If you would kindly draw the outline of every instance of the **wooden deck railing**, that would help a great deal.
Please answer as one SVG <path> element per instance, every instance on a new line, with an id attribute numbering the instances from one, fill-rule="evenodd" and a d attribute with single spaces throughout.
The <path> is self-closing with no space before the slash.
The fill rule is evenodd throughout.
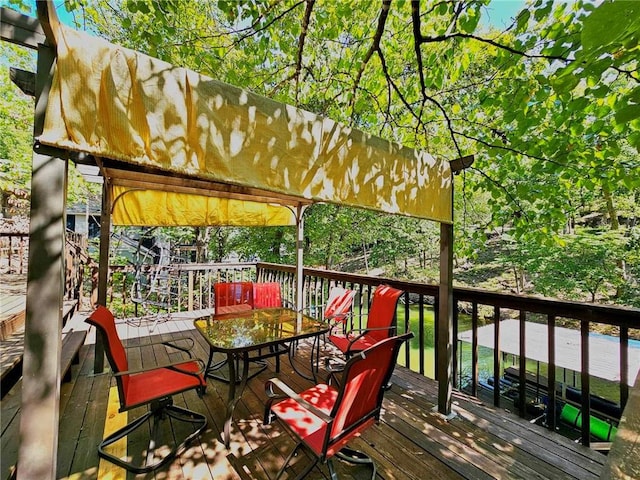
<path id="1" fill-rule="evenodd" d="M 22 274 L 26 273 L 27 268 L 28 234 L 0 232 L 0 266 L 5 273 L 18 274 Z"/>
<path id="2" fill-rule="evenodd" d="M 517 366 L 519 398 L 526 399 L 527 378 L 526 325 L 530 322 L 545 325 L 546 336 L 537 340 L 546 345 L 548 355 L 548 367 L 545 380 L 546 385 L 556 385 L 556 347 L 558 343 L 555 327 L 562 322 L 572 324 L 580 333 L 580 369 L 579 374 L 581 397 L 581 434 L 582 444 L 590 445 L 591 379 L 589 372 L 589 358 L 602 352 L 592 352 L 589 346 L 589 334 L 602 326 L 613 327 L 614 333 L 619 339 L 619 357 L 616 362 L 620 369 L 619 402 L 623 409 L 629 395 L 629 386 L 636 372 L 630 371 L 629 352 L 629 340 L 640 335 L 640 309 L 555 300 L 528 296 L 497 293 L 478 289 L 455 287 L 454 292 L 454 338 L 458 339 L 459 325 L 464 322 L 467 334 L 471 331 L 471 340 L 466 345 L 458 341 L 454 343 L 454 387 L 466 390 L 477 397 L 480 392 L 481 379 L 479 329 L 484 324 L 493 325 L 493 342 L 491 367 L 488 376 L 494 385 L 499 386 L 509 357 L 501 351 L 502 332 L 500 327 L 507 319 L 515 319 L 519 325 L 518 351 L 523 355 L 510 355 Z M 411 349 L 405 349 L 402 360 L 404 365 L 423 375 L 436 377 L 439 353 L 436 347 L 438 304 L 438 286 L 428 284 L 317 269 L 304 268 L 304 305 L 320 317 L 331 286 L 340 285 L 355 290 L 354 319 L 356 329 L 366 322 L 366 314 L 373 289 L 383 282 L 404 291 L 397 317 L 399 330 L 412 330 L 415 335 Z M 278 281 L 282 286 L 283 297 L 291 304 L 295 304 L 295 267 L 269 263 L 245 264 L 233 264 L 171 265 L 172 276 L 175 280 L 176 300 L 172 308 L 179 311 L 213 307 L 212 284 L 218 281 Z M 547 423 L 550 429 L 556 429 L 556 402 L 560 397 L 554 387 L 545 392 L 548 398 Z M 490 399 L 497 407 L 506 401 L 495 387 Z M 522 416 L 526 416 L 526 404 L 523 400 L 514 409 Z"/>
<path id="3" fill-rule="evenodd" d="M 468 388 L 473 395 L 478 396 L 480 380 L 478 329 L 481 323 L 488 319 L 493 325 L 493 366 L 491 375 L 493 385 L 499 386 L 505 367 L 505 356 L 501 351 L 501 322 L 510 317 L 516 318 L 519 324 L 518 367 L 519 376 L 518 387 L 519 398 L 526 399 L 527 378 L 526 323 L 530 321 L 546 325 L 546 337 L 538 340 L 547 344 L 548 360 L 546 385 L 556 385 L 556 326 L 560 321 L 577 323 L 580 333 L 580 362 L 581 420 L 581 440 L 584 445 L 590 445 L 591 393 L 591 377 L 589 373 L 589 360 L 592 355 L 601 355 L 603 352 L 592 352 L 589 347 L 589 333 L 597 330 L 597 326 L 615 327 L 619 341 L 619 357 L 617 362 L 620 373 L 619 389 L 620 405 L 623 410 L 629 395 L 629 383 L 633 383 L 636 371 L 630 371 L 629 352 L 630 332 L 636 338 L 640 333 L 640 309 L 556 300 L 529 296 L 498 293 L 477 289 L 456 287 L 453 292 L 454 300 L 454 338 L 458 338 L 459 321 L 462 315 L 468 316 L 471 332 L 469 365 L 465 365 L 460 342 L 454 342 L 454 387 L 463 388 L 461 371 L 466 367 L 470 369 Z M 438 286 L 383 278 L 304 268 L 305 305 L 321 304 L 320 299 L 326 299 L 331 284 L 339 284 L 356 290 L 355 318 L 359 323 L 366 309 L 372 288 L 382 282 L 405 291 L 397 321 L 400 330 L 413 329 L 419 346 L 417 359 L 406 348 L 404 365 L 425 375 L 426 355 L 433 349 L 433 364 L 437 364 L 439 355 L 433 339 L 437 337 L 437 331 L 432 334 L 426 327 L 425 317 L 438 315 Z M 283 284 L 283 291 L 293 301 L 294 266 L 258 263 L 257 268 L 257 279 L 278 281 Z M 548 398 L 547 423 L 550 429 L 555 429 L 557 420 L 556 401 L 560 399 L 555 388 L 549 388 L 546 393 Z M 493 402 L 497 407 L 504 401 L 498 388 L 493 388 Z M 526 401 L 520 401 L 516 411 L 525 417 Z M 417 314 L 417 321 L 411 321 Z M 437 320 L 432 324 L 437 328 Z"/>

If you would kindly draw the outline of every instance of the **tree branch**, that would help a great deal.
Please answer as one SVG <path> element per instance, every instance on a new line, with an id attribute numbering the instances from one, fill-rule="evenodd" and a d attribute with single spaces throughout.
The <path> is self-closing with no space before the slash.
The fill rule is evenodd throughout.
<path id="1" fill-rule="evenodd" d="M 417 63 L 420 82 L 420 86 L 423 98 L 426 96 L 426 86 L 423 69 L 423 64 L 420 46 L 422 42 L 420 8 L 420 4 L 419 0 L 412 0 L 411 5 L 411 13 L 413 30 L 414 48 Z"/>
<path id="2" fill-rule="evenodd" d="M 609 67 L 620 73 L 626 76 L 637 83 L 640 83 L 640 78 L 637 77 L 633 75 L 636 72 L 628 70 L 625 70 L 619 67 L 613 66 Z"/>
<path id="3" fill-rule="evenodd" d="M 517 211 L 529 221 L 531 220 L 515 197 L 510 193 L 508 189 L 499 182 L 490 177 L 488 174 L 474 166 L 468 168 L 478 173 L 505 193 L 505 194 L 513 204 L 517 207 Z"/>
<path id="4" fill-rule="evenodd" d="M 298 104 L 299 96 L 299 83 L 302 66 L 302 60 L 304 47 L 312 12 L 316 0 L 306 0 L 307 5 L 306 6 L 301 30 L 298 42 L 298 48 L 295 71 L 293 75 L 295 79 L 295 96 L 296 104 Z"/>
<path id="5" fill-rule="evenodd" d="M 480 42 L 489 44 L 514 54 L 522 56 L 526 58 L 539 58 L 551 60 L 559 60 L 565 62 L 570 62 L 571 60 L 565 57 L 557 55 L 547 55 L 529 54 L 523 51 L 521 51 L 507 45 L 502 44 L 493 40 L 480 37 L 475 35 L 458 32 L 454 33 L 431 37 L 425 36 L 421 36 L 421 43 L 434 43 L 446 41 L 455 38 L 462 38 L 471 39 Z"/>
<path id="6" fill-rule="evenodd" d="M 353 119 L 354 113 L 355 100 L 359 83 L 366 67 L 371 58 L 375 52 L 380 50 L 380 43 L 385 27 L 390 7 L 391 0 L 383 0 L 378 20 L 376 31 L 370 47 L 366 53 L 359 70 L 358 70 L 352 91 L 352 95 L 349 106 L 351 110 L 351 116 Z"/>

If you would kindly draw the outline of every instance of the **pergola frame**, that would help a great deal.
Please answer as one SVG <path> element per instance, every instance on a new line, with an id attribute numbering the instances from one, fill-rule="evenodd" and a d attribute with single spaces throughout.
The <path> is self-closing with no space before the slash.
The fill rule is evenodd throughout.
<path id="1" fill-rule="evenodd" d="M 35 143 L 34 147 L 32 183 L 28 281 L 26 305 L 25 342 L 20 440 L 17 479 L 55 479 L 56 473 L 60 393 L 60 370 L 65 227 L 66 188 L 68 161 L 97 166 L 104 180 L 100 246 L 98 304 L 106 305 L 111 200 L 109 184 L 133 186 L 176 192 L 197 193 L 225 198 L 248 199 L 285 205 L 296 212 L 297 224 L 296 244 L 299 267 L 297 278 L 297 302 L 302 305 L 302 253 L 303 212 L 312 201 L 253 188 L 193 178 L 189 176 L 143 168 L 108 159 L 96 158 Z M 45 108 L 55 63 L 54 38 L 50 22 L 58 22 L 52 2 L 37 0 L 38 20 L 2 7 L 1 39 L 38 51 L 38 66 L 33 88 L 36 98 L 34 138 L 42 132 Z M 437 378 L 439 383 L 438 410 L 443 415 L 451 414 L 453 317 L 452 275 L 453 263 L 453 223 L 440 223 L 440 279 L 438 309 Z M 457 173 L 474 162 L 470 155 L 451 162 L 452 172 Z M 97 344 L 95 370 L 102 371 L 104 362 L 103 347 Z M 29 84 L 23 72 L 20 76 L 22 85 Z"/>

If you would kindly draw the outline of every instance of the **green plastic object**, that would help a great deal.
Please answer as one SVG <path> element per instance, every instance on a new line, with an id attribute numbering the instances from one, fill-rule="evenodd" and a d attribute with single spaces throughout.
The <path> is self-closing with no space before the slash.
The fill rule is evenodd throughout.
<path id="1" fill-rule="evenodd" d="M 602 441 L 612 441 L 618 429 L 612 424 L 590 415 L 590 433 L 596 438 Z M 581 410 L 569 404 L 565 404 L 560 414 L 560 418 L 567 423 L 579 429 L 582 427 L 582 414 Z"/>

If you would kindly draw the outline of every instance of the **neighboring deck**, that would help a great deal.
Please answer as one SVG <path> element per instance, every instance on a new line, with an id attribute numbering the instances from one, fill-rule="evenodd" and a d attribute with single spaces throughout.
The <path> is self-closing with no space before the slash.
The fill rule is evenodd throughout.
<path id="1" fill-rule="evenodd" d="M 503 411 L 483 404 L 470 396 L 454 393 L 455 418 L 449 421 L 433 411 L 437 398 L 437 383 L 398 366 L 393 379 L 394 386 L 385 394 L 383 420 L 351 445 L 372 455 L 378 467 L 378 479 L 461 479 L 595 479 L 600 475 L 605 456 Z M 293 447 L 294 441 L 277 422 L 269 426 L 263 426 L 264 381 L 276 374 L 272 366 L 250 381 L 235 411 L 230 450 L 226 450 L 221 442 L 227 385 L 210 379 L 204 401 L 192 392 L 179 396 L 175 401 L 207 415 L 209 422 L 206 433 L 181 456 L 154 475 L 139 478 L 240 479 L 271 479 Z M 91 331 L 81 352 L 80 366 L 73 366 L 73 380 L 62 385 L 58 465 L 58 478 L 106 478 L 107 469 L 116 474 L 112 478 L 125 478 L 120 469 L 98 459 L 96 446 L 103 437 L 105 426 L 118 419 L 114 416 L 107 420 L 107 406 L 110 388 L 114 383 L 110 374 L 93 375 L 93 335 Z M 157 323 L 153 331 L 122 324 L 121 334 L 133 349 L 130 353 L 131 368 L 149 364 L 163 352 L 143 346 L 160 335 L 165 340 L 173 336 L 192 335 L 196 340 L 196 354 L 206 361 L 208 348 L 193 328 L 191 319 Z M 6 478 L 11 463 L 15 461 L 20 391 L 16 388 L 2 401 L 2 466 L 0 479 Z M 288 361 L 284 359 L 280 376 L 297 391 L 310 383 L 295 374 Z M 349 478 L 366 478 L 366 471 L 340 465 L 339 470 Z M 314 470 L 308 478 L 326 478 L 326 470 Z M 303 346 L 297 354 L 303 359 L 308 350 Z"/>

